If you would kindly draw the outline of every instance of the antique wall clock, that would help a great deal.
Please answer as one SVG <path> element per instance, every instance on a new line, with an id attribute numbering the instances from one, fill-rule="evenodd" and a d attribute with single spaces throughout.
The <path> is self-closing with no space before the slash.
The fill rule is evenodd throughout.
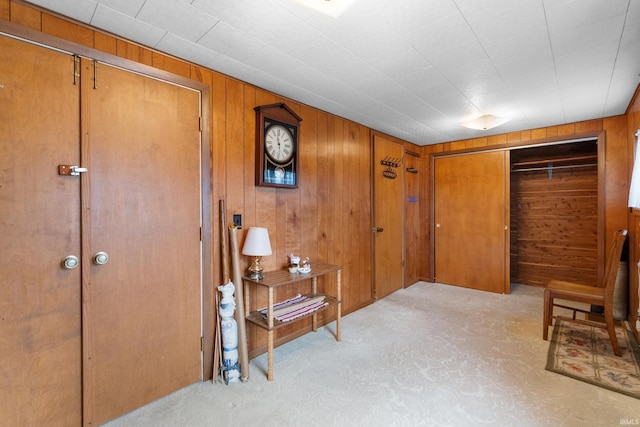
<path id="1" fill-rule="evenodd" d="M 299 179 L 298 151 L 299 135 L 299 124 L 303 120 L 284 103 L 278 103 L 255 107 L 256 117 L 256 185 L 289 188 L 297 188 Z"/>

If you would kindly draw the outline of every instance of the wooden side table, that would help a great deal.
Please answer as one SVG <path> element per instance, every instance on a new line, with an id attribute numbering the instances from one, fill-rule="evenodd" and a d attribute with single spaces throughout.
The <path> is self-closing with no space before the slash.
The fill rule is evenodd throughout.
<path id="1" fill-rule="evenodd" d="M 268 337 L 267 341 L 268 367 L 267 377 L 268 381 L 273 381 L 273 363 L 274 333 L 275 329 L 292 323 L 310 316 L 312 317 L 312 330 L 317 332 L 317 314 L 333 306 L 337 306 L 336 325 L 336 341 L 341 341 L 341 272 L 342 266 L 329 264 L 313 263 L 311 273 L 291 273 L 287 270 L 278 270 L 264 273 L 261 280 L 252 279 L 247 276 L 243 277 L 244 285 L 244 291 L 245 313 L 250 313 L 246 316 L 246 320 L 267 331 Z M 327 305 L 313 312 L 283 323 L 273 317 L 274 295 L 274 289 L 284 285 L 305 281 L 311 280 L 311 294 L 304 295 L 310 298 L 324 295 Z M 251 284 L 267 288 L 268 296 L 267 315 L 266 320 L 263 314 L 257 311 L 250 312 L 249 288 Z M 336 296 L 317 293 L 317 277 L 336 272 Z"/>

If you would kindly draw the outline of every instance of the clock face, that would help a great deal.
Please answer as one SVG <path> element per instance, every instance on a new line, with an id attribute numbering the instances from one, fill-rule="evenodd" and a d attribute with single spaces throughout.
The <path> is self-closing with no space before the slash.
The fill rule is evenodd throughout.
<path id="1" fill-rule="evenodd" d="M 292 133 L 285 127 L 278 124 L 273 124 L 267 130 L 265 136 L 265 150 L 269 157 L 275 161 L 282 164 L 290 160 L 294 153 L 294 143 Z"/>

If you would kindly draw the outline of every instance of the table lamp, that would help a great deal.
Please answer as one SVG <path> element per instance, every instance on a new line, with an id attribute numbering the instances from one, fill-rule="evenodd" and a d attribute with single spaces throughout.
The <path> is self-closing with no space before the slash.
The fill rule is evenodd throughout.
<path id="1" fill-rule="evenodd" d="M 267 228 L 257 227 L 250 227 L 247 234 L 243 247 L 242 254 L 247 256 L 254 257 L 252 263 L 248 269 L 250 273 L 249 278 L 255 280 L 259 280 L 263 278 L 263 268 L 260 263 L 261 256 L 271 255 L 272 253 L 268 232 Z"/>

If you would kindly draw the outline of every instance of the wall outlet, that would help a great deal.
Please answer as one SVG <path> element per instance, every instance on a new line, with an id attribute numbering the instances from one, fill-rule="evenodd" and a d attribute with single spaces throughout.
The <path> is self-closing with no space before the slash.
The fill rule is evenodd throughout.
<path id="1" fill-rule="evenodd" d="M 234 214 L 233 217 L 233 225 L 238 228 L 241 228 L 242 224 L 242 221 L 241 214 Z"/>

